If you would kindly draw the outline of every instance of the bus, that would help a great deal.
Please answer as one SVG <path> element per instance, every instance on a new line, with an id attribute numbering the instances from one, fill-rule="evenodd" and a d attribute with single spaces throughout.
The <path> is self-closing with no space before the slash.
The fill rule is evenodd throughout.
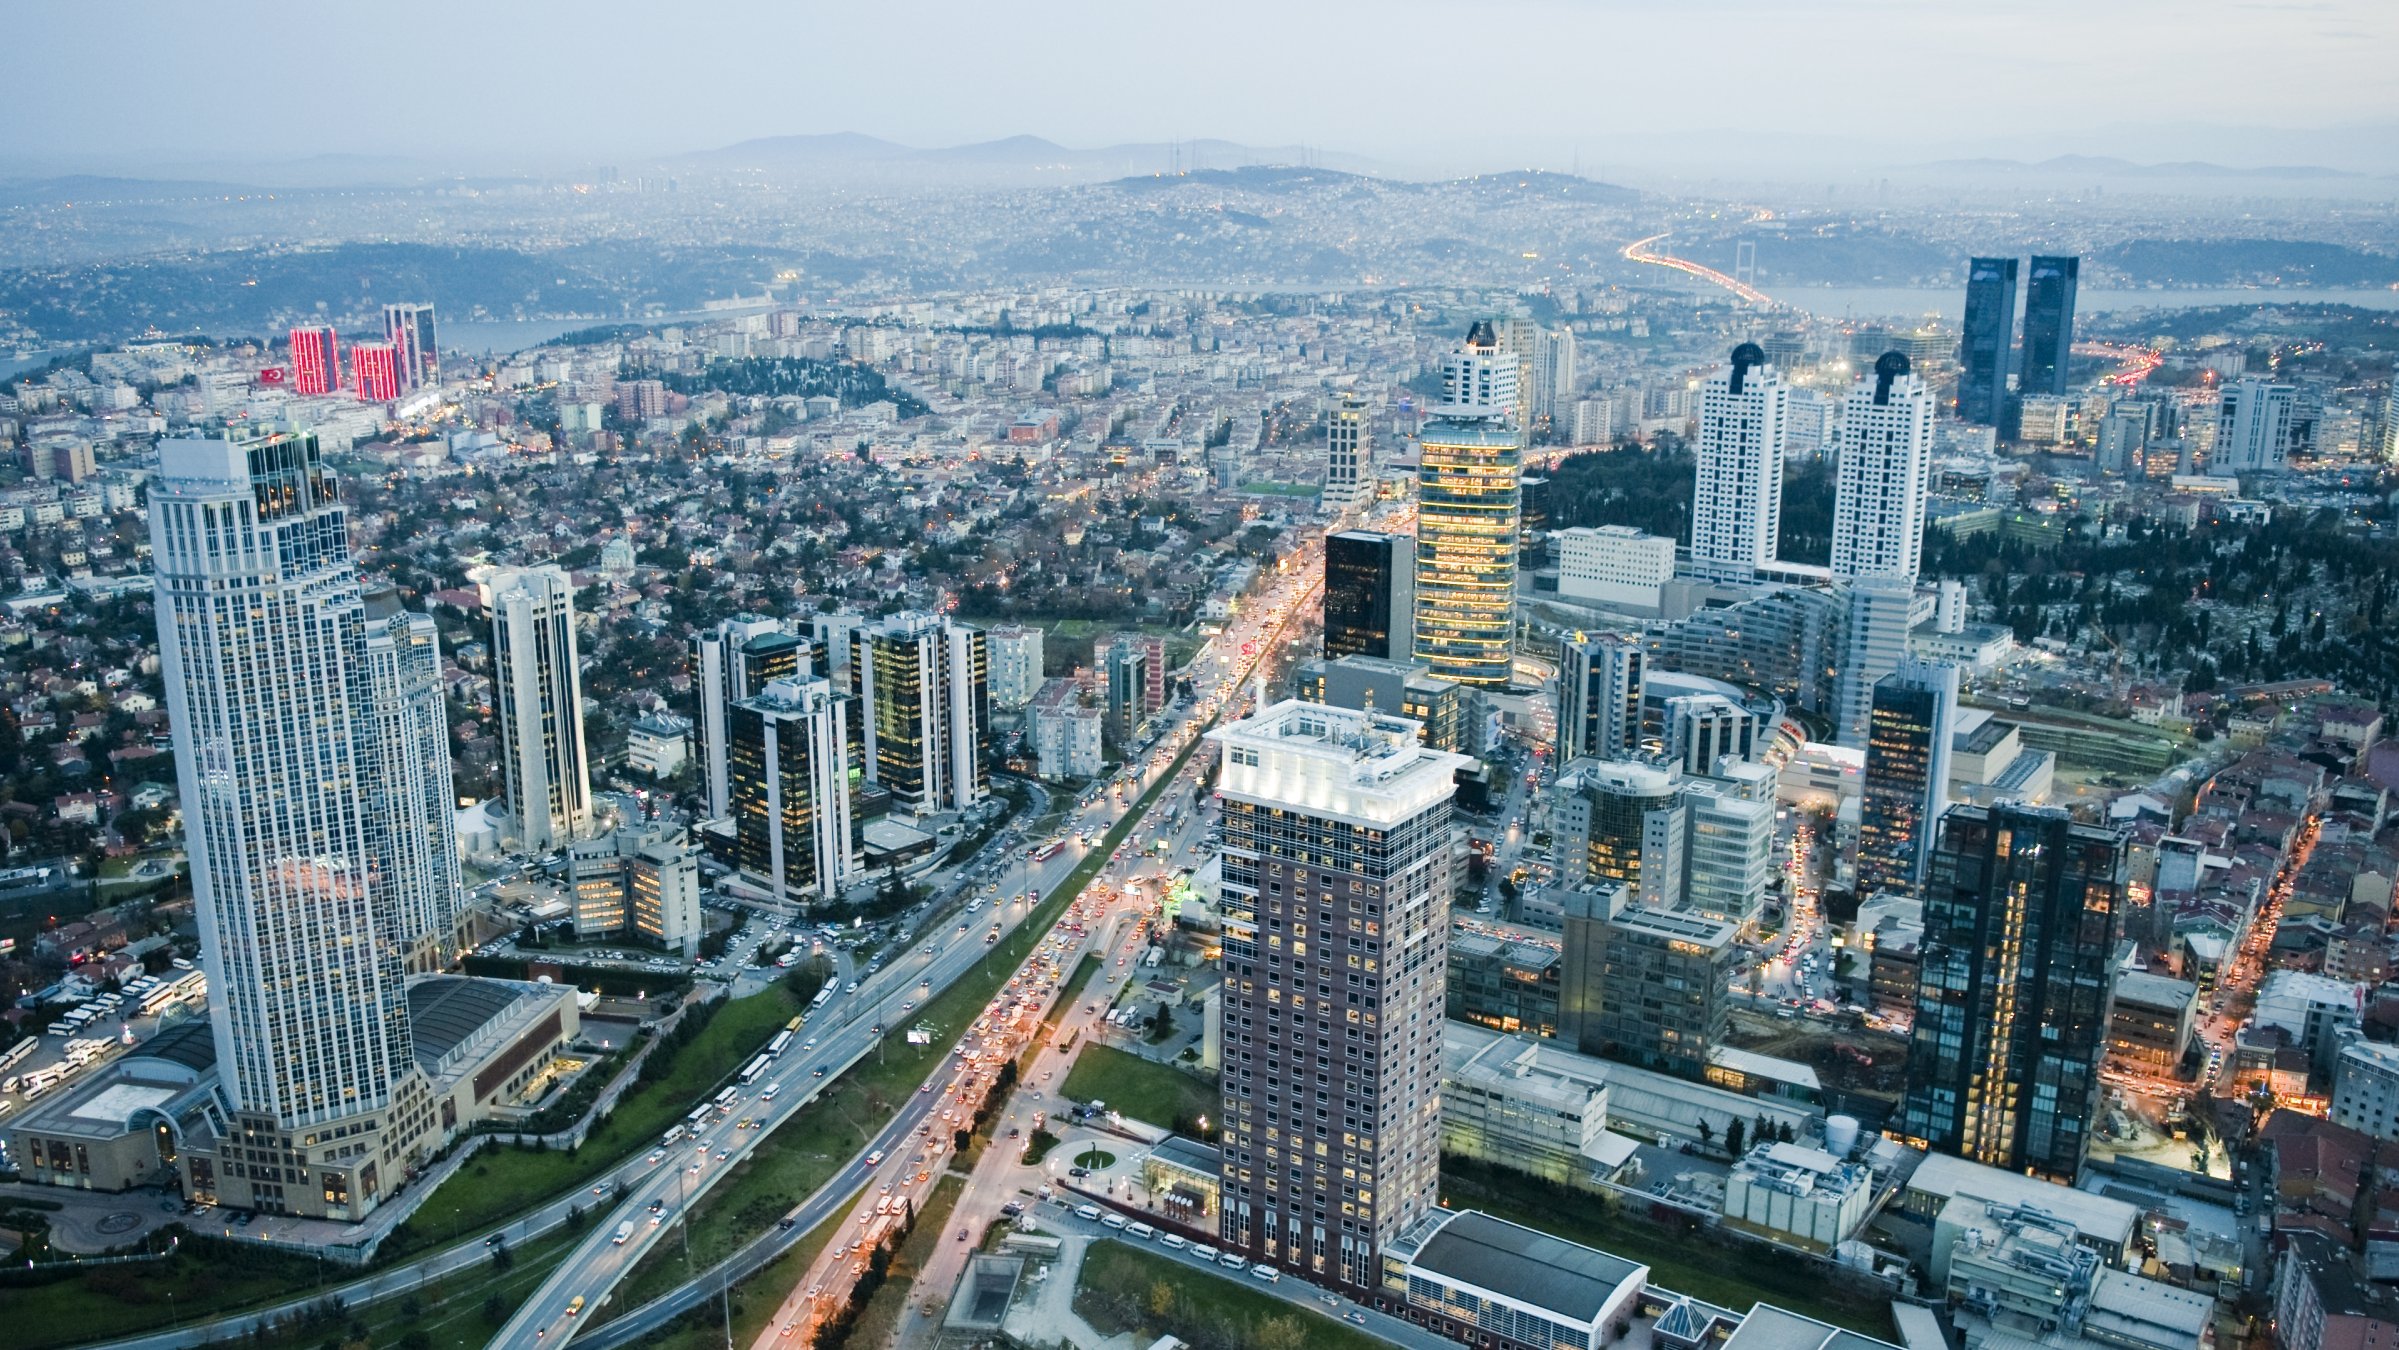
<path id="1" fill-rule="evenodd" d="M 805 1013 L 792 1018 L 786 1025 L 786 1032 L 796 1032 L 804 1025 Z"/>
<path id="2" fill-rule="evenodd" d="M 809 1006 L 812 1011 L 824 1007 L 834 996 L 835 991 L 833 986 L 829 981 L 816 995 Z"/>
<path id="3" fill-rule="evenodd" d="M 1036 863 L 1046 861 L 1056 855 L 1062 849 L 1064 841 L 1060 838 L 1050 840 L 1030 852 L 1030 859 Z"/>
<path id="4" fill-rule="evenodd" d="M 685 1123 L 695 1135 L 704 1127 L 713 1108 L 712 1104 L 704 1104 L 697 1107 L 687 1115 Z"/>
<path id="5" fill-rule="evenodd" d="M 711 1105 L 721 1113 L 730 1114 L 738 1101 L 738 1087 L 727 1087 L 714 1098 Z"/>
<path id="6" fill-rule="evenodd" d="M 37 1047 L 37 1040 L 29 1035 L 0 1055 L 0 1072 L 5 1072 L 29 1057 Z"/>
<path id="7" fill-rule="evenodd" d="M 792 1041 L 794 1033 L 790 1028 L 779 1032 L 770 1042 L 765 1054 L 770 1058 L 779 1058 L 786 1050 Z"/>
<path id="8" fill-rule="evenodd" d="M 769 1065 L 771 1058 L 769 1054 L 760 1054 L 747 1064 L 741 1072 L 738 1079 L 740 1085 L 747 1086 L 755 1083 L 764 1073 Z"/>

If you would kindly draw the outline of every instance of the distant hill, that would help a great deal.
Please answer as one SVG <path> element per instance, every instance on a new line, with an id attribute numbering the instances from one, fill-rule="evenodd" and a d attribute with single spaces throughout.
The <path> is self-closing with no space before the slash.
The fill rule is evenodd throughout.
<path id="1" fill-rule="evenodd" d="M 1030 134 L 949 147 L 919 148 L 854 133 L 766 137 L 669 158 L 667 166 L 684 171 L 747 173 L 856 180 L 879 179 L 901 184 L 978 186 L 1096 182 L 1176 171 L 1218 171 L 1249 166 L 1323 160 L 1349 170 L 1371 169 L 1371 163 L 1354 156 L 1325 154 L 1302 147 L 1254 147 L 1218 140 L 1119 144 L 1078 150 Z"/>
<path id="2" fill-rule="evenodd" d="M 2034 162 L 2001 158 L 1954 159 L 1904 166 L 1908 170 L 1961 174 L 2022 176 L 2045 175 L 2127 178 L 2257 178 L 2308 179 L 2353 178 L 2365 176 L 2317 165 L 2228 166 L 2204 161 L 2142 163 L 2107 156 L 2065 155 Z"/>

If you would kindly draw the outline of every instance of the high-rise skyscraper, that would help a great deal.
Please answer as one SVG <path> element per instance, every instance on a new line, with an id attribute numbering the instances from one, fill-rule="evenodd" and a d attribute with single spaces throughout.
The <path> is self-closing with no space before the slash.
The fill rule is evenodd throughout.
<path id="1" fill-rule="evenodd" d="M 295 327 L 290 333 L 293 392 L 300 395 L 322 395 L 331 393 L 340 383 L 341 369 L 338 332 L 329 325 Z"/>
<path id="2" fill-rule="evenodd" d="M 351 1219 L 366 1214 L 418 1159 L 416 1146 L 431 1127 L 428 1081 L 414 1059 L 403 970 L 413 954 L 446 941 L 456 900 L 445 738 L 420 679 L 432 661 L 430 626 L 364 596 L 348 539 L 345 509 L 311 435 L 162 440 L 149 500 L 157 620 L 220 1076 L 240 1151 L 201 1160 L 202 1141 L 184 1141 L 195 1184 L 229 1204 Z M 359 1147 L 320 1148 L 321 1139 L 353 1135 Z"/>
<path id="3" fill-rule="evenodd" d="M 572 580 L 562 568 L 548 565 L 495 571 L 483 581 L 485 600 L 493 619 L 494 698 L 508 804 L 518 845 L 529 853 L 547 852 L 590 830 L 592 807 L 588 760 L 584 737 Z"/>
<path id="4" fill-rule="evenodd" d="M 1956 413 L 1964 421 L 1995 427 L 2004 426 L 2013 370 L 2017 292 L 2017 259 L 1978 257 L 1970 259 L 1964 314 Z"/>
<path id="5" fill-rule="evenodd" d="M 352 344 L 350 358 L 353 391 L 362 401 L 383 403 L 396 400 L 402 391 L 397 350 L 389 343 L 359 342 Z"/>
<path id="6" fill-rule="evenodd" d="M 1836 741 L 1841 745 L 1863 749 L 1868 742 L 1874 686 L 1897 668 L 1908 657 L 1910 636 L 1918 624 L 1933 616 L 1937 602 L 1929 595 L 1919 595 L 1914 582 L 1902 576 L 1863 576 L 1849 583 L 1841 596 L 1845 612 L 1834 693 Z"/>
<path id="7" fill-rule="evenodd" d="M 1412 659 L 1416 554 L 1416 540 L 1411 536 L 1359 531 L 1341 531 L 1326 535 L 1323 602 L 1323 645 L 1327 658 L 1361 655 L 1404 661 Z"/>
<path id="8" fill-rule="evenodd" d="M 412 390 L 438 383 L 440 366 L 436 338 L 434 305 L 428 303 L 386 304 L 384 311 L 386 338 L 394 349 L 399 379 L 403 390 Z"/>
<path id="9" fill-rule="evenodd" d="M 984 747 L 989 728 L 988 651 L 983 631 L 923 612 L 904 612 L 852 631 L 850 668 L 854 703 L 852 739 L 865 780 L 891 791 L 896 807 L 920 816 L 969 808 L 989 794 Z"/>
<path id="10" fill-rule="evenodd" d="M 1423 746 L 1414 722 L 1286 700 L 1208 734 L 1222 749 L 1224 951 L 1220 1236 L 1228 1250 L 1355 1291 L 1379 1288 L 1382 1246 L 1438 1205 L 1439 1105 L 1454 772 L 1471 760 Z"/>
<path id="11" fill-rule="evenodd" d="M 1345 394 L 1328 416 L 1328 459 L 1322 499 L 1322 510 L 1335 515 L 1358 511 L 1372 501 L 1374 486 L 1365 400 L 1354 394 Z"/>
<path id="12" fill-rule="evenodd" d="M 1856 892 L 1862 899 L 1878 894 L 1918 897 L 1938 819 L 1946 806 L 1947 781 L 1958 694 L 1957 667 L 1904 658 L 1897 670 L 1876 682 L 1872 690 L 1858 832 Z"/>
<path id="13" fill-rule="evenodd" d="M 1733 349 L 1729 365 L 1702 385 L 1692 518 L 1691 553 L 1693 574 L 1708 580 L 1746 580 L 1777 557 L 1781 498 L 1791 393 L 1757 344 L 1744 342 Z"/>
<path id="14" fill-rule="evenodd" d="M 2284 469 L 2293 447 L 2293 426 L 2299 391 L 2293 385 L 2246 379 L 2226 384 L 2221 391 L 2215 443 L 2207 464 L 2210 474 L 2231 475 L 2246 472 L 2269 472 Z"/>
<path id="15" fill-rule="evenodd" d="M 437 627 L 429 615 L 402 610 L 395 591 L 380 587 L 363 592 L 367 689 L 376 726 L 377 773 L 369 777 L 369 833 L 389 904 L 398 912 L 406 968 L 422 974 L 448 967 L 455 948 L 463 889 L 455 824 L 455 802 Z"/>
<path id="16" fill-rule="evenodd" d="M 1919 1146 L 2071 1184 L 2084 1161 L 2101 1106 L 2100 1064 L 2106 1049 L 2117 945 L 2122 935 L 2126 844 L 2120 832 L 2075 822 L 2064 809 L 2006 805 L 1953 807 L 1943 814 L 1925 883 L 1920 971 L 1905 1090 L 1890 1128 Z"/>
<path id="17" fill-rule="evenodd" d="M 1502 687 L 1511 680 L 1521 498 L 1522 431 L 1512 423 L 1517 403 L 1518 361 L 1499 347 L 1491 324 L 1478 321 L 1443 366 L 1443 400 L 1418 433 L 1421 450 L 1414 630 L 1415 659 L 1431 666 L 1434 676 L 1480 687 Z"/>
<path id="18" fill-rule="evenodd" d="M 761 694 L 770 681 L 813 673 L 809 639 L 785 631 L 780 622 L 762 615 L 730 618 L 693 636 L 691 650 L 691 671 L 697 706 L 694 720 L 703 793 L 709 819 L 723 819 L 732 809 L 729 785 L 727 721 L 732 705 Z"/>
<path id="19" fill-rule="evenodd" d="M 731 705 L 727 721 L 736 866 L 744 878 L 765 887 L 778 902 L 803 904 L 818 897 L 833 901 L 860 874 L 851 843 L 851 812 L 846 704 L 822 677 L 785 676 L 770 680 L 758 694 Z"/>
<path id="20" fill-rule="evenodd" d="M 2018 390 L 2021 395 L 2063 396 L 2067 393 L 2078 284 L 2079 258 L 2075 256 L 2035 256 L 2031 258 L 2026 282 L 2024 328 Z"/>
<path id="21" fill-rule="evenodd" d="M 1639 740 L 1645 648 L 1640 639 L 1619 633 L 1571 636 L 1561 644 L 1557 747 L 1560 763 L 1583 758 L 1620 759 L 1632 754 Z"/>
<path id="22" fill-rule="evenodd" d="M 1932 462 L 1933 396 L 1902 353 L 1888 352 L 1877 359 L 1872 375 L 1856 384 L 1845 406 L 1840 432 L 1831 564 L 1837 580 L 1869 576 L 1898 577 L 1913 581 L 1919 572 Z"/>

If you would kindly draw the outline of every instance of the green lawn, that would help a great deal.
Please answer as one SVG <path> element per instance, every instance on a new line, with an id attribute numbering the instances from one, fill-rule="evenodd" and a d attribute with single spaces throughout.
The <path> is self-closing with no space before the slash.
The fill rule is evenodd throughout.
<path id="1" fill-rule="evenodd" d="M 1681 1232 L 1627 1211 L 1621 1201 L 1597 1197 L 1524 1174 L 1444 1155 L 1441 1165 L 1442 1201 L 1455 1209 L 1475 1208 L 1519 1224 L 1649 1264 L 1654 1284 L 1743 1312 L 1759 1300 L 1889 1341 L 1895 1337 L 1886 1302 L 1832 1291 L 1808 1262 L 1780 1258 L 1767 1248 L 1744 1244 L 1720 1245 L 1701 1234 Z"/>
<path id="2" fill-rule="evenodd" d="M 637 1152 L 653 1147 L 664 1132 L 729 1077 L 798 1011 L 798 999 L 780 982 L 765 991 L 725 1004 L 692 1042 L 656 1052 L 669 1057 L 667 1076 L 629 1091 L 575 1153 L 490 1146 L 434 1192 L 386 1243 L 379 1255 L 387 1259 L 442 1245 L 473 1234 L 565 1191 L 589 1187 L 590 1179 Z"/>
<path id="3" fill-rule="evenodd" d="M 1100 1098 L 1109 1108 L 1131 1118 L 1162 1127 L 1173 1127 L 1176 1121 L 1216 1115 L 1220 1096 L 1216 1085 L 1176 1068 L 1148 1060 L 1111 1046 L 1090 1043 L 1081 1050 L 1063 1086 L 1062 1094 L 1078 1103 Z"/>
<path id="4" fill-rule="evenodd" d="M 161 1262 L 99 1267 L 80 1274 L 12 1273 L 0 1281 L 0 1304 L 9 1314 L 0 1318 L 0 1346 L 8 1350 L 39 1350 L 138 1333 L 254 1305 L 271 1303 L 353 1278 L 353 1269 L 293 1254 L 199 1237 L 188 1237 L 175 1255 Z"/>
<path id="5" fill-rule="evenodd" d="M 1386 1343 L 1360 1329 L 1272 1296 L 1247 1278 L 1215 1275 L 1110 1238 L 1089 1245 L 1077 1279 L 1073 1307 L 1097 1328 L 1110 1333 L 1137 1330 L 1136 1344 L 1146 1343 L 1162 1332 L 1195 1341 L 1242 1345 L 1283 1344 L 1317 1350 L 1380 1350 Z M 1204 1337 L 1193 1333 L 1214 1328 L 1230 1334 Z M 1267 1323 L 1289 1323 L 1268 1333 Z"/>

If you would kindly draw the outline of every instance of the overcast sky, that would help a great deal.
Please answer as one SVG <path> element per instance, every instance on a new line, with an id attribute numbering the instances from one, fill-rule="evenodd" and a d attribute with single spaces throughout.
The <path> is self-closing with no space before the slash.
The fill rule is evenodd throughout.
<path id="1" fill-rule="evenodd" d="M 2399 116 L 2399 0 L 1453 0 L 1190 0 L 1166 5 L 1133 0 L 398 0 L 325 4 L 89 1 L 10 6 L 7 116 L 0 118 L 0 157 L 62 166 L 181 155 L 226 161 L 353 153 L 531 166 L 603 155 L 616 162 L 777 134 L 857 131 L 926 147 L 1030 133 L 1077 146 L 1206 136 L 1264 145 L 1304 143 L 1374 156 L 1400 167 L 1605 164 L 1681 150 L 1690 132 L 1736 150 L 1802 138 L 1873 142 L 1893 154 L 2093 154 L 2399 168 L 2389 128 Z"/>

